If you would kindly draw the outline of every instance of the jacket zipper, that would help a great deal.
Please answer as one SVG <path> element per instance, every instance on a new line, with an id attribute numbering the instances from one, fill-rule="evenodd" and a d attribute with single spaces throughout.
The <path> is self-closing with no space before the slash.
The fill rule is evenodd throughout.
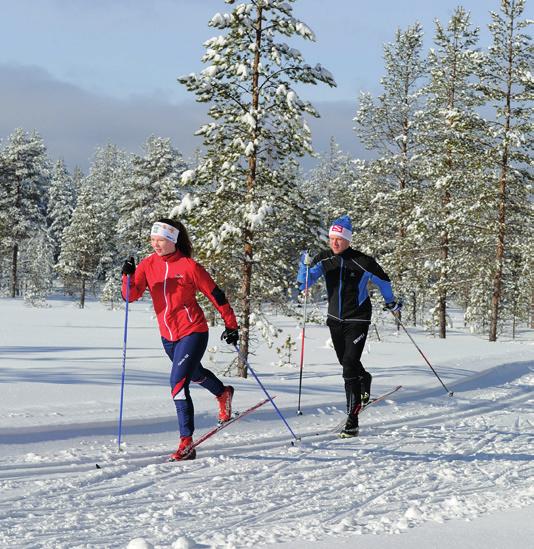
<path id="1" fill-rule="evenodd" d="M 166 261 L 165 266 L 166 264 L 166 270 L 165 274 L 163 290 L 164 294 L 164 297 L 166 305 L 163 318 L 164 320 L 165 325 L 167 328 L 170 334 L 170 339 L 172 342 L 173 338 L 173 335 L 171 330 L 167 322 L 167 321 L 166 317 L 169 305 L 167 298 L 166 290 L 167 282 L 168 268 L 168 264 Z"/>
<path id="2" fill-rule="evenodd" d="M 188 318 L 191 323 L 193 322 L 192 319 L 191 315 L 190 315 L 188 307 L 185 305 L 184 304 L 184 308 L 187 314 Z"/>
<path id="3" fill-rule="evenodd" d="M 341 262 L 340 271 L 339 289 L 338 294 L 338 299 L 339 317 L 342 318 L 342 279 L 344 262 L 342 257 L 340 257 Z"/>

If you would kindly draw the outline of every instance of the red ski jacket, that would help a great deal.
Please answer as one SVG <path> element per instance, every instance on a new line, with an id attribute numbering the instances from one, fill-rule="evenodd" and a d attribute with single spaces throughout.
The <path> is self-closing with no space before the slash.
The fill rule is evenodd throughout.
<path id="1" fill-rule="evenodd" d="M 141 298 L 147 287 L 151 295 L 161 334 L 167 340 L 176 341 L 192 333 L 209 331 L 203 311 L 196 299 L 196 292 L 200 291 L 211 301 L 222 317 L 226 327 L 233 329 L 238 327 L 235 315 L 223 292 L 203 267 L 191 258 L 184 256 L 179 250 L 171 254 L 160 256 L 154 253 L 141 261 L 135 272 L 130 278 L 129 302 L 133 302 Z M 122 285 L 122 295 L 125 300 L 127 277 L 123 274 Z"/>

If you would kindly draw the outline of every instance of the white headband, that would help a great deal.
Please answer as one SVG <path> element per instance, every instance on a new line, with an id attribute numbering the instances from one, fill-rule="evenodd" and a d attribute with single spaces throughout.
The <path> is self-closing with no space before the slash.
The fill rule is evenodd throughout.
<path id="1" fill-rule="evenodd" d="M 160 236 L 165 238 L 174 243 L 176 243 L 178 238 L 179 233 L 178 229 L 170 225 L 158 222 L 153 224 L 151 231 L 151 236 Z"/>
<path id="2" fill-rule="evenodd" d="M 344 227 L 341 225 L 332 225 L 329 230 L 329 237 L 340 237 L 350 241 L 352 237 L 352 232 L 348 229 Z"/>

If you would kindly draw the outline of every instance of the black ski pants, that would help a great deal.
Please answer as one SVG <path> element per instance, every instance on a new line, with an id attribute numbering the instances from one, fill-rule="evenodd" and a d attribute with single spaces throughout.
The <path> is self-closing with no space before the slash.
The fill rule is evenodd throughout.
<path id="1" fill-rule="evenodd" d="M 340 364 L 341 363 L 347 401 L 347 413 L 350 414 L 356 410 L 361 404 L 361 398 L 362 388 L 369 392 L 370 388 L 371 376 L 365 370 L 360 360 L 364 349 L 369 327 L 369 324 L 364 322 L 337 322 L 329 320 L 328 324 L 330 331 L 333 344 Z"/>

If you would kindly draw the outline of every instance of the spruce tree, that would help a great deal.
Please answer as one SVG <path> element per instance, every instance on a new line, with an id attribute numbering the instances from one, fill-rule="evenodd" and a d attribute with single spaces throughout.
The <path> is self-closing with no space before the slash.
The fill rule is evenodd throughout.
<path id="1" fill-rule="evenodd" d="M 303 184 L 303 190 L 312 208 L 316 210 L 325 229 L 325 235 L 328 226 L 334 219 L 354 209 L 355 201 L 353 189 L 360 177 L 362 164 L 343 151 L 333 138 L 331 138 L 328 152 L 318 155 L 319 161 L 317 166 L 311 170 Z"/>
<path id="2" fill-rule="evenodd" d="M 313 67 L 305 63 L 302 54 L 278 38 L 296 36 L 310 40 L 315 39 L 312 31 L 292 14 L 292 0 L 256 0 L 237 5 L 231 13 L 215 14 L 209 25 L 227 32 L 207 41 L 203 61 L 210 65 L 199 74 L 191 74 L 178 79 L 203 102 L 210 102 L 209 116 L 213 119 L 197 132 L 203 137 L 207 155 L 194 174 L 185 173 L 183 182 L 191 181 L 193 175 L 198 190 L 188 204 L 197 210 L 194 216 L 201 231 L 201 245 L 229 255 L 227 271 L 239 273 L 239 301 L 236 308 L 240 314 L 241 354 L 239 374 L 246 377 L 245 361 L 249 353 L 250 332 L 261 297 L 254 294 L 255 276 L 269 270 L 270 265 L 258 266 L 258 259 L 262 259 L 262 228 L 276 219 L 275 213 L 284 210 L 285 227 L 276 226 L 276 235 L 291 233 L 295 221 L 305 219 L 305 208 L 296 201 L 296 182 L 280 175 L 290 159 L 311 152 L 310 131 L 302 115 L 318 116 L 311 103 L 301 99 L 292 86 L 297 83 L 336 85 L 330 73 L 319 65 Z M 282 208 L 279 199 L 281 195 L 289 197 Z M 314 227 L 305 230 L 313 233 Z"/>

